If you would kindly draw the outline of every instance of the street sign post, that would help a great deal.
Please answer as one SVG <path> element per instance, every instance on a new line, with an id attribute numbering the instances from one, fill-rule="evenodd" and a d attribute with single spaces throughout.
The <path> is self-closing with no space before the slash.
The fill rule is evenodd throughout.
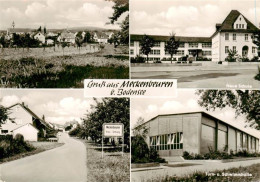
<path id="1" fill-rule="evenodd" d="M 124 125 L 121 123 L 104 123 L 102 129 L 102 159 L 104 155 L 103 149 L 104 147 L 104 138 L 122 138 L 122 155 L 123 157 L 124 145 Z"/>

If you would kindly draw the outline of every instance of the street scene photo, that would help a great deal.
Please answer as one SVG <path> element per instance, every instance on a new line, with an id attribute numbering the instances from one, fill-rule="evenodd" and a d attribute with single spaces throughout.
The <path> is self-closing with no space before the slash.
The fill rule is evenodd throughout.
<path id="1" fill-rule="evenodd" d="M 129 120 L 129 99 L 105 98 L 96 99 L 83 97 L 83 90 L 14 90 L 9 89 L 0 91 L 0 181 L 13 182 L 31 182 L 40 181 L 42 182 L 59 181 L 63 182 L 68 181 L 78 182 L 95 181 L 130 181 L 130 152 L 129 139 L 130 133 Z"/>
<path id="2" fill-rule="evenodd" d="M 128 12 L 129 6 L 126 0 L 115 1 L 97 0 L 43 0 L 13 1 L 1 0 L 0 13 L 0 81 L 1 87 L 8 88 L 83 88 L 83 80 L 88 78 L 105 79 L 125 79 L 129 78 L 129 19 Z"/>
<path id="3" fill-rule="evenodd" d="M 260 90 L 206 90 L 184 89 L 178 89 L 178 96 L 174 98 L 137 98 L 131 99 L 131 182 L 144 181 L 259 181 L 260 177 L 260 152 L 259 148 L 260 134 L 259 112 L 260 100 Z"/>
<path id="4" fill-rule="evenodd" d="M 130 0 L 130 46 L 131 78 L 136 79 L 178 79 L 178 88 L 205 88 L 238 89 L 259 89 L 260 84 L 259 80 L 260 68 L 260 22 L 259 18 L 260 12 L 260 8 L 259 1 L 251 0 L 247 1 L 239 0 L 220 0 L 216 1 L 206 0 L 192 1 L 186 0 L 182 1 L 178 0 L 174 1 L 164 0 L 157 1 L 149 0 Z"/>

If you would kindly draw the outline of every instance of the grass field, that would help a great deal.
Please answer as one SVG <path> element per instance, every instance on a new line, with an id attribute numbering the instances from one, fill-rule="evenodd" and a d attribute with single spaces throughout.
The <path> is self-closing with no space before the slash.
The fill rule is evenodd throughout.
<path id="1" fill-rule="evenodd" d="M 2 163 L 11 161 L 26 157 L 28 156 L 37 154 L 41 152 L 45 152 L 43 151 L 54 149 L 54 148 L 62 146 L 65 143 L 49 142 L 29 142 L 34 148 L 35 146 L 35 150 L 29 152 L 21 153 L 11 157 L 2 159 L 0 162 L 0 164 Z"/>
<path id="2" fill-rule="evenodd" d="M 123 156 L 121 156 L 121 152 L 105 152 L 104 157 L 105 158 L 101 159 L 101 152 L 95 149 L 97 148 L 92 146 L 92 144 L 85 141 L 85 142 L 87 149 L 87 181 L 98 182 L 102 181 L 105 182 L 107 181 L 112 182 L 129 182 L 130 180 L 130 154 L 125 152 Z"/>
<path id="3" fill-rule="evenodd" d="M 227 170 L 219 170 L 208 173 L 202 172 L 198 172 L 194 173 L 191 175 L 183 177 L 172 177 L 170 176 L 160 177 L 148 180 L 146 180 L 150 182 L 154 181 L 175 182 L 202 182 L 206 181 L 215 182 L 254 182 L 260 181 L 260 163 L 246 167 L 232 168 L 231 168 Z"/>
<path id="4" fill-rule="evenodd" d="M 31 54 L 23 55 L 15 54 L 11 57 L 11 53 L 6 56 L 1 57 L 0 62 L 0 70 L 1 86 L 4 87 L 33 88 L 82 88 L 84 79 L 125 79 L 129 78 L 129 69 L 128 52 L 128 46 L 122 46 L 115 49 L 112 45 L 107 45 L 102 49 L 99 48 L 99 52 L 89 53 L 76 53 L 77 51 L 68 55 L 54 55 L 46 53 L 46 56 L 42 56 L 39 52 L 39 48 L 30 49 Z M 15 51 L 14 47 L 12 51 Z"/>

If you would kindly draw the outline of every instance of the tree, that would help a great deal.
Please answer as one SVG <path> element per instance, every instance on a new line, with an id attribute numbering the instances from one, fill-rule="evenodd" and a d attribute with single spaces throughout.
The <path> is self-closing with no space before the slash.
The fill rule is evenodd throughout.
<path id="1" fill-rule="evenodd" d="M 229 49 L 231 50 L 228 50 L 228 55 L 225 60 L 228 62 L 236 62 L 236 60 L 238 57 L 237 51 L 233 50 Z"/>
<path id="2" fill-rule="evenodd" d="M 171 62 L 172 64 L 173 55 L 174 55 L 176 54 L 179 47 L 180 43 L 179 41 L 175 39 L 175 34 L 172 33 L 170 38 L 167 42 L 166 40 L 165 47 L 165 52 L 168 52 L 170 54 L 171 58 Z"/>
<path id="3" fill-rule="evenodd" d="M 12 118 L 9 118 L 9 114 L 8 110 L 10 109 L 3 107 L 5 106 L 0 105 L 0 126 L 5 123 L 8 119 L 10 119 Z"/>
<path id="4" fill-rule="evenodd" d="M 63 38 L 61 44 L 63 52 L 63 57 L 64 55 L 64 48 L 68 46 L 68 44 L 65 40 L 65 38 Z"/>
<path id="5" fill-rule="evenodd" d="M 258 55 L 260 58 L 260 30 L 258 30 L 255 34 L 254 32 L 253 38 L 254 36 L 253 41 L 253 43 L 257 45 L 258 49 Z"/>
<path id="6" fill-rule="evenodd" d="M 80 48 L 84 42 L 84 38 L 85 39 L 82 35 L 82 32 L 78 32 L 76 35 L 75 40 L 75 42 L 79 50 L 79 54 L 80 52 Z"/>
<path id="7" fill-rule="evenodd" d="M 141 52 L 145 55 L 147 56 L 147 64 L 148 62 L 148 56 L 151 51 L 151 49 L 154 45 L 154 39 L 151 37 L 147 35 L 145 35 L 141 38 L 143 39 L 140 41 L 141 48 Z"/>
<path id="8" fill-rule="evenodd" d="M 104 98 L 100 101 L 94 99 L 96 103 L 92 106 L 93 112 L 87 114 L 85 118 L 83 118 L 83 126 L 86 131 L 87 135 L 91 137 L 95 142 L 101 142 L 102 134 L 102 125 L 105 123 L 123 123 L 124 125 L 124 138 L 125 144 L 129 145 L 130 136 L 129 125 L 129 98 Z"/>
<path id="9" fill-rule="evenodd" d="M 248 123 L 250 124 L 250 127 L 253 127 L 259 130 L 260 130 L 260 92 L 257 90 L 244 90 L 246 91 L 238 90 L 200 90 L 195 93 L 200 96 L 198 103 L 200 106 L 206 108 L 206 110 L 209 110 L 222 109 L 226 107 L 230 107 L 236 110 L 236 116 L 243 115 L 245 115 Z"/>
<path id="10" fill-rule="evenodd" d="M 114 48 L 116 48 L 120 43 L 120 37 L 119 33 L 115 33 L 115 35 L 114 33 L 108 41 L 114 44 Z"/>
<path id="11" fill-rule="evenodd" d="M 47 32 L 46 27 L 44 27 L 43 33 L 46 34 Z"/>
<path id="12" fill-rule="evenodd" d="M 122 23 L 120 27 L 121 27 L 121 31 L 119 32 L 120 38 L 120 43 L 123 44 L 127 44 L 128 46 L 129 42 L 129 15 L 127 15 L 127 16 L 123 22 Z"/>
<path id="13" fill-rule="evenodd" d="M 0 38 L 0 43 L 2 47 L 2 52 L 4 52 L 4 49 L 7 45 L 7 40 L 6 40 L 4 35 L 3 34 Z"/>
<path id="14" fill-rule="evenodd" d="M 135 136 L 139 135 L 142 136 L 143 138 L 147 138 L 146 137 L 148 133 L 148 129 L 144 123 L 145 123 L 144 118 L 140 117 L 137 119 L 137 122 L 135 126 L 134 125 L 133 134 Z"/>
<path id="15" fill-rule="evenodd" d="M 84 42 L 90 43 L 93 42 L 92 36 L 91 36 L 90 32 L 86 32 L 84 40 Z"/>

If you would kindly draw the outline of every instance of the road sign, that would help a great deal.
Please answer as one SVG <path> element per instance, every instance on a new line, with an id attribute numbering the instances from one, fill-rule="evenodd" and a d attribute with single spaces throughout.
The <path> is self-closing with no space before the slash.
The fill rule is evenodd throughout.
<path id="1" fill-rule="evenodd" d="M 121 123 L 105 123 L 103 126 L 103 133 L 104 137 L 123 137 L 123 124 Z"/>
<path id="2" fill-rule="evenodd" d="M 122 138 L 122 155 L 123 157 L 124 145 L 124 125 L 121 123 L 104 123 L 102 129 L 102 159 L 104 154 L 103 150 L 104 146 L 104 141 L 103 143 L 104 138 L 114 138 L 112 137 L 118 138 Z"/>

